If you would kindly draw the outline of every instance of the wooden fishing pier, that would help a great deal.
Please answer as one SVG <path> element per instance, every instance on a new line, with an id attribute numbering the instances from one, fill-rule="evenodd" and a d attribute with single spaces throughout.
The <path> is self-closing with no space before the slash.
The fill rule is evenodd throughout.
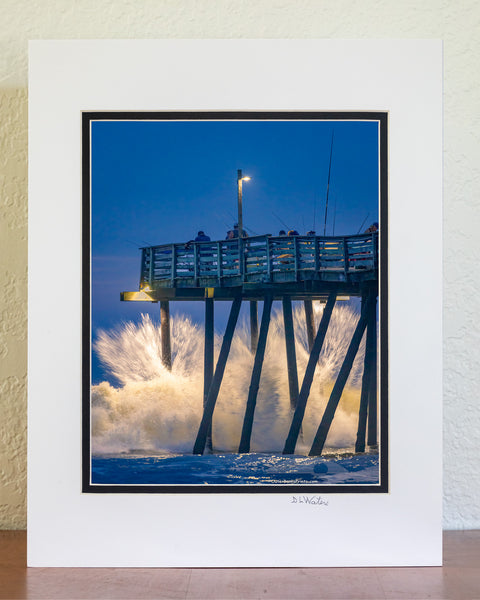
<path id="1" fill-rule="evenodd" d="M 203 454 L 206 448 L 212 449 L 212 420 L 242 302 L 250 302 L 250 323 L 251 345 L 254 361 L 239 448 L 240 453 L 249 452 L 258 391 L 264 358 L 273 301 L 282 301 L 292 421 L 283 449 L 283 454 L 294 454 L 317 364 L 335 303 L 341 296 L 355 296 L 361 298 L 361 313 L 323 415 L 319 416 L 319 424 L 309 455 L 321 455 L 333 419 L 363 336 L 366 329 L 366 344 L 355 452 L 364 452 L 366 446 L 377 447 L 377 328 L 376 323 L 378 288 L 378 232 L 359 235 L 325 237 L 319 236 L 259 236 L 221 241 L 158 245 L 142 248 L 140 285 L 138 291 L 120 293 L 122 301 L 160 302 L 162 361 L 167 368 L 171 368 L 170 316 L 169 301 L 201 301 L 205 303 L 204 392 L 203 415 L 193 447 L 193 454 Z M 310 354 L 303 380 L 299 386 L 294 337 L 292 306 L 293 300 L 304 302 L 306 324 Z M 228 301 L 232 304 L 216 367 L 214 363 L 214 301 Z M 318 328 L 315 323 L 312 301 L 326 302 Z M 261 322 L 258 328 L 258 301 L 264 301 Z"/>

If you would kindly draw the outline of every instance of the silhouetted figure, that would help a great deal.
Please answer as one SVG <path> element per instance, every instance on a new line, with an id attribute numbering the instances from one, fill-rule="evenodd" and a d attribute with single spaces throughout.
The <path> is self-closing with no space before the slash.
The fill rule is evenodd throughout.
<path id="1" fill-rule="evenodd" d="M 374 222 L 365 232 L 366 233 L 370 233 L 378 231 L 379 227 L 379 226 L 378 222 Z"/>
<path id="2" fill-rule="evenodd" d="M 299 234 L 297 230 L 289 230 L 287 235 L 291 237 L 292 236 L 299 236 Z"/>
<path id="3" fill-rule="evenodd" d="M 281 236 L 285 236 L 286 234 L 285 230 L 280 230 L 278 235 Z"/>
<path id="4" fill-rule="evenodd" d="M 196 239 L 195 237 L 195 242 L 202 242 L 211 241 L 210 237 L 200 230 L 200 232 L 199 230 Z"/>
<path id="5" fill-rule="evenodd" d="M 234 225 L 233 234 L 233 238 L 238 238 L 239 236 L 239 228 L 238 223 L 235 223 Z M 248 237 L 248 235 L 244 228 L 242 231 L 242 238 L 244 238 Z"/>
<path id="6" fill-rule="evenodd" d="M 308 236 L 315 236 L 316 234 L 316 232 L 312 230 L 310 231 L 309 231 L 305 234 Z"/>

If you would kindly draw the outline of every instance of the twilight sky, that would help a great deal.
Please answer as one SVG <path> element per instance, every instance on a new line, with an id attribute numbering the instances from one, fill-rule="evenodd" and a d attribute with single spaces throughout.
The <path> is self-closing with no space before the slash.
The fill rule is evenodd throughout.
<path id="1" fill-rule="evenodd" d="M 158 304 L 119 302 L 120 291 L 138 290 L 141 246 L 188 241 L 202 228 L 213 240 L 223 239 L 237 218 L 237 168 L 253 179 L 243 184 L 243 213 L 244 225 L 249 234 L 277 234 L 280 229 L 295 228 L 302 234 L 311 229 L 323 235 L 331 138 L 334 133 L 328 209 L 327 235 L 332 235 L 335 222 L 335 235 L 357 234 L 378 219 L 378 124 L 374 121 L 93 121 L 91 130 L 92 172 L 92 323 L 93 339 L 98 328 L 108 329 L 126 321 L 139 319 L 141 313 L 148 313 L 156 320 L 160 319 Z M 203 303 L 183 303 L 171 303 L 171 314 L 188 313 L 196 320 L 203 321 Z M 95 383 L 106 378 L 94 355 L 92 376 Z M 224 327 L 227 306 L 216 312 L 218 331 Z"/>

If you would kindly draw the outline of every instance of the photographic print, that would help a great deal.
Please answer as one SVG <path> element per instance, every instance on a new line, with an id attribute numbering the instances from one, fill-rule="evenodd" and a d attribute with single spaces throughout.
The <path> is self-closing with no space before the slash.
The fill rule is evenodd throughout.
<path id="1" fill-rule="evenodd" d="M 152 113 L 84 112 L 83 119 L 83 492 L 205 492 L 306 494 L 388 492 L 387 313 L 387 113 L 252 113 Z"/>
<path id="2" fill-rule="evenodd" d="M 430 565 L 441 563 L 441 394 L 442 54 L 440 41 L 420 40 L 37 40 L 30 43 L 29 86 L 29 439 L 28 449 L 29 565 L 43 567 L 342 567 Z M 45 291 L 45 272 L 52 261 L 67 298 L 62 302 Z M 286 552 L 284 541 L 293 530 L 312 533 Z"/>

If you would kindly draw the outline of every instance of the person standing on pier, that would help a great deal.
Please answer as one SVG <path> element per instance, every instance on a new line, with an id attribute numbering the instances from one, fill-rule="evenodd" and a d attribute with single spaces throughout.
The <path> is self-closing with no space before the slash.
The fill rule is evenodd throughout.
<path id="1" fill-rule="evenodd" d="M 234 225 L 233 234 L 233 238 L 238 238 L 239 236 L 239 227 L 238 223 L 235 223 Z M 242 231 L 242 237 L 244 238 L 248 237 L 248 235 L 245 230 L 244 228 Z"/>
<path id="2" fill-rule="evenodd" d="M 379 227 L 379 226 L 378 222 L 374 222 L 365 232 L 366 233 L 370 233 L 378 231 Z"/>

